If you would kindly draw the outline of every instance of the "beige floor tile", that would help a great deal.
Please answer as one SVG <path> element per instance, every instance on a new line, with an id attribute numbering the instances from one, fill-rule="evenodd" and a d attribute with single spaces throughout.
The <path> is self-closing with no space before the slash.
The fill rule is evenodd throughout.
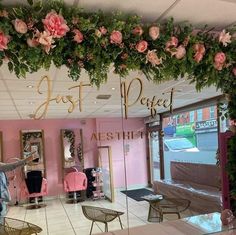
<path id="1" fill-rule="evenodd" d="M 148 224 L 147 218 L 149 206 L 148 202 L 144 201 L 138 202 L 125 196 L 124 194 L 116 192 L 116 199 L 115 203 L 111 203 L 107 200 L 89 200 L 75 204 L 67 204 L 65 198 L 50 200 L 44 202 L 48 205 L 44 208 L 33 210 L 27 210 L 26 205 L 10 206 L 7 216 L 10 217 L 27 221 L 39 226 L 44 230 L 39 234 L 44 235 L 88 235 L 89 233 L 92 221 L 88 220 L 84 215 L 82 211 L 82 205 L 87 205 L 107 208 L 123 212 L 125 213 L 121 217 L 122 224 L 124 228 L 132 227 Z M 109 231 L 119 230 L 120 226 L 119 221 L 116 219 L 108 224 Z M 101 233 L 105 228 L 103 223 L 95 223 L 94 226 L 93 234 Z M 187 210 L 180 216 L 185 217 L 195 215 L 198 213 L 188 210 Z M 178 218 L 174 215 L 165 215 L 163 220 L 174 220 Z"/>

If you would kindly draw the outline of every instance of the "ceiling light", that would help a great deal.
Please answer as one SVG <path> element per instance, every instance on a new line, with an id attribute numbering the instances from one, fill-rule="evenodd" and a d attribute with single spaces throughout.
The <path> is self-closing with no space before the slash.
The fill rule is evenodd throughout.
<path id="1" fill-rule="evenodd" d="M 98 103 L 96 102 L 98 101 L 94 101 L 94 104 Z"/>
<path id="2" fill-rule="evenodd" d="M 99 95 L 95 98 L 98 99 L 102 99 L 106 100 L 110 98 L 112 96 L 110 95 L 100 94 L 102 95 Z"/>
<path id="3" fill-rule="evenodd" d="M 35 104 L 35 102 L 31 101 L 28 103 L 31 105 Z"/>
<path id="4" fill-rule="evenodd" d="M 33 86 L 31 85 L 27 85 L 27 88 L 33 88 Z"/>
<path id="5" fill-rule="evenodd" d="M 115 90 L 114 86 L 113 88 L 112 86 L 111 90 Z"/>

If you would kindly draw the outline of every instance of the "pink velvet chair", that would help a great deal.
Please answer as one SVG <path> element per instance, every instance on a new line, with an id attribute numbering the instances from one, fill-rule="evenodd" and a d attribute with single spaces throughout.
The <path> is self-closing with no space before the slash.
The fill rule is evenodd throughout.
<path id="1" fill-rule="evenodd" d="M 81 193 L 81 197 L 79 198 L 77 198 L 77 196 L 76 192 L 78 191 L 85 191 L 87 188 L 87 179 L 86 175 L 82 172 L 78 172 L 77 170 L 73 172 L 71 172 L 65 175 L 64 182 L 64 189 L 66 193 L 74 192 L 73 193 L 73 200 L 68 201 L 68 203 L 76 203 L 84 199 L 84 196 L 82 196 L 82 192 Z"/>
<path id="2" fill-rule="evenodd" d="M 35 200 L 35 204 L 27 207 L 27 209 L 36 209 L 47 206 L 45 205 L 47 204 L 39 204 L 38 199 L 40 197 L 46 196 L 48 193 L 47 180 L 44 178 L 42 179 L 41 192 L 37 193 L 29 193 L 27 186 L 24 180 L 21 185 L 21 191 L 20 189 L 21 194 L 21 198 L 34 198 Z"/>

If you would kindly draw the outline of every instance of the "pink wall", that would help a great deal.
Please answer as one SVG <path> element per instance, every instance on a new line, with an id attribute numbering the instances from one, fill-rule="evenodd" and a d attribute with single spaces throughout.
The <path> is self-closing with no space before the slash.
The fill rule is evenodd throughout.
<path id="1" fill-rule="evenodd" d="M 134 186 L 143 185 L 147 185 L 148 181 L 147 165 L 146 152 L 146 146 L 145 135 L 142 139 L 139 133 L 140 131 L 145 132 L 144 122 L 142 118 L 130 118 L 126 120 L 123 120 L 123 128 L 122 125 L 122 118 L 101 118 L 97 120 L 97 131 L 103 134 L 101 138 L 107 140 L 98 141 L 98 145 L 106 145 L 111 146 L 112 153 L 114 182 L 115 187 L 125 187 L 125 175 L 124 166 L 126 166 L 127 182 L 127 187 Z M 103 133 L 112 132 L 113 134 L 113 138 L 108 140 Z M 123 145 L 128 146 L 129 150 L 125 156 Z M 124 140 L 122 135 L 123 129 L 126 135 Z M 127 134 L 128 130 L 130 133 L 130 138 L 129 140 Z M 131 135 L 131 131 L 133 131 L 133 140 Z M 117 131 L 121 135 L 118 137 Z"/>
<path id="2" fill-rule="evenodd" d="M 0 121 L 0 129 L 3 135 L 3 150 L 4 162 L 9 162 L 11 157 L 20 157 L 20 130 L 33 130 L 44 129 L 44 135 L 46 166 L 46 174 L 48 182 L 49 195 L 57 195 L 63 193 L 62 170 L 62 162 L 61 157 L 62 155 L 60 131 L 62 129 L 78 129 L 82 128 L 83 130 L 84 157 L 85 161 L 85 168 L 95 166 L 94 160 L 97 153 L 97 146 L 96 142 L 91 143 L 89 139 L 92 132 L 96 131 L 95 119 L 87 119 L 85 124 L 81 124 L 80 120 L 76 120 L 72 119 L 68 120 L 53 120 L 27 120 L 5 121 Z M 21 175 L 21 170 L 17 168 L 17 175 Z"/>
<path id="3" fill-rule="evenodd" d="M 3 137 L 3 150 L 4 162 L 10 162 L 12 157 L 20 157 L 20 130 L 37 130 L 42 129 L 44 130 L 44 134 L 46 166 L 46 174 L 48 182 L 49 195 L 58 195 L 64 193 L 62 179 L 63 175 L 61 158 L 62 154 L 60 131 L 62 129 L 75 129 L 79 131 L 80 127 L 83 131 L 83 144 L 84 150 L 85 168 L 97 166 L 97 145 L 107 145 L 111 146 L 112 151 L 114 178 L 114 187 L 125 187 L 124 170 L 124 162 L 123 143 L 129 145 L 129 151 L 126 156 L 127 178 L 127 182 L 129 186 L 134 185 L 140 185 L 147 184 L 147 174 L 146 151 L 145 138 L 138 137 L 134 139 L 124 140 L 115 138 L 108 141 L 100 141 L 95 139 L 91 139 L 92 133 L 101 132 L 122 132 L 122 123 L 120 118 L 104 118 L 102 119 L 88 119 L 84 122 L 81 122 L 81 120 L 69 119 L 28 120 L 22 120 L 0 121 L 0 131 L 2 131 Z M 144 129 L 143 119 L 137 118 L 128 119 L 124 121 L 124 131 L 139 131 Z M 17 179 L 17 186 L 19 186 L 22 176 L 22 169 L 16 169 Z M 11 185 L 10 191 L 13 190 Z"/>

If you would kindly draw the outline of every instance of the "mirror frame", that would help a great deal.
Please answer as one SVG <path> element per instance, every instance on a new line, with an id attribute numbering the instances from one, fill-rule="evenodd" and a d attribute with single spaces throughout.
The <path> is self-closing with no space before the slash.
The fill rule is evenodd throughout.
<path id="1" fill-rule="evenodd" d="M 24 138 L 24 134 L 28 134 L 30 136 L 29 139 L 29 141 L 32 137 L 36 139 L 40 138 L 41 140 L 32 141 L 30 144 L 30 147 L 34 146 L 35 147 L 39 149 L 38 154 L 39 152 L 41 162 L 37 163 L 32 163 L 26 164 L 24 168 L 24 172 L 26 173 L 29 171 L 37 170 L 41 170 L 43 173 L 44 177 L 46 177 L 46 166 L 45 155 L 44 134 L 44 130 L 20 130 L 20 135 L 21 149 L 22 159 L 24 156 L 24 151 L 26 147 L 27 137 L 25 140 Z M 39 137 L 35 137 L 34 134 L 37 135 L 37 132 L 40 136 Z"/>
<path id="2" fill-rule="evenodd" d="M 109 166 L 109 177 L 110 175 L 109 179 L 110 187 L 111 197 L 107 196 L 103 190 L 105 196 L 109 201 L 114 202 L 115 200 L 113 177 L 113 171 L 112 162 L 112 158 L 111 147 L 109 146 L 98 146 L 98 160 L 99 168 L 103 169 L 102 166 L 102 159 L 101 154 L 99 150 L 102 149 L 107 149 L 107 153 Z M 104 184 L 104 178 L 103 179 L 103 186 Z M 103 176 L 104 177 L 104 173 Z"/>
<path id="3" fill-rule="evenodd" d="M 62 168 L 64 169 L 68 169 L 72 167 L 80 166 L 83 170 L 84 168 L 84 162 L 83 143 L 83 134 L 82 129 L 71 129 L 67 128 L 65 129 L 61 129 L 60 131 L 61 143 L 62 153 L 61 151 L 62 164 Z M 74 136 L 73 143 L 74 147 L 73 151 L 74 155 L 74 161 L 73 159 L 74 165 L 72 165 L 66 166 L 65 153 L 64 138 L 64 133 L 66 130 L 69 131 L 73 132 Z M 77 136 L 77 131 L 79 131 L 79 136 Z M 79 139 L 79 141 L 76 140 Z M 70 142 L 69 140 L 68 142 Z M 79 166 L 78 164 L 79 162 Z"/>

